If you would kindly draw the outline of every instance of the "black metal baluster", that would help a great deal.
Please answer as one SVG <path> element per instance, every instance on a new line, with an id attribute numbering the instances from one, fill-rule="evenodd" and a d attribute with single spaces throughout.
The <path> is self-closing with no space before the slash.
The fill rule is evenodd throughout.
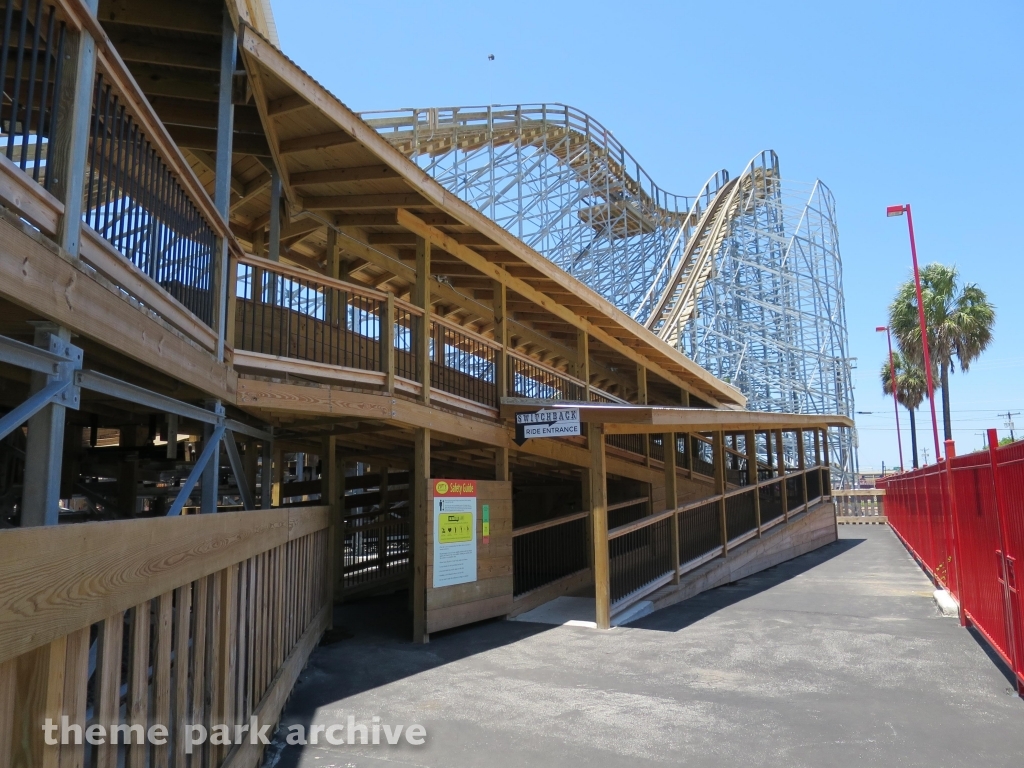
<path id="1" fill-rule="evenodd" d="M 19 108 L 19 100 L 21 88 L 22 71 L 24 56 L 24 49 L 28 15 L 27 8 L 22 7 L 20 14 L 19 35 L 16 60 L 15 75 L 12 90 L 12 101 L 8 144 L 6 154 L 9 159 L 13 160 L 14 141 L 17 131 L 17 123 Z M 22 156 L 24 153 L 24 146 L 22 146 Z M 7 87 L 5 82 L 2 87 Z"/>
<path id="2" fill-rule="evenodd" d="M 44 137 L 48 138 L 45 144 L 49 155 L 49 119 L 47 110 L 50 69 L 52 57 L 52 48 L 55 25 L 55 8 L 51 6 L 48 18 L 45 49 L 43 55 L 44 64 L 42 78 L 42 90 L 40 96 L 39 118 L 36 130 L 36 149 L 32 176 L 34 181 L 39 182 Z"/>
<path id="3" fill-rule="evenodd" d="M 110 164 L 109 159 L 111 152 L 107 137 L 112 135 L 111 111 L 116 112 L 117 101 L 116 96 L 112 94 L 109 84 L 106 89 L 104 118 L 102 122 L 102 133 L 99 163 L 97 198 L 97 205 L 94 214 L 94 229 L 98 232 L 102 232 L 109 217 L 108 213 L 107 200 L 109 193 L 109 170 Z M 104 227 L 100 227 L 99 221 L 101 209 L 103 213 Z"/>
<path id="4" fill-rule="evenodd" d="M 28 141 L 32 126 L 32 116 L 35 91 L 35 80 L 38 58 L 40 35 L 42 20 L 43 0 L 37 0 L 36 12 L 33 27 L 33 38 L 25 107 L 25 116 L 22 127 L 22 149 L 20 161 L 20 167 L 24 172 L 27 168 L 28 152 Z M 29 0 L 25 0 L 24 12 L 28 11 L 30 4 Z M 39 149 L 38 144 L 34 150 L 38 153 Z"/>
<path id="5" fill-rule="evenodd" d="M 4 20 L 4 24 L 2 44 L 0 48 L 0 89 L 6 89 L 6 76 L 7 64 L 9 53 L 9 45 L 13 20 L 14 3 L 10 0 L 7 0 L 7 5 Z M 7 142 L 9 147 L 13 139 L 14 121 L 13 115 L 10 119 Z M 3 100 L 0 98 L 0 131 L 2 131 L 3 125 Z"/>

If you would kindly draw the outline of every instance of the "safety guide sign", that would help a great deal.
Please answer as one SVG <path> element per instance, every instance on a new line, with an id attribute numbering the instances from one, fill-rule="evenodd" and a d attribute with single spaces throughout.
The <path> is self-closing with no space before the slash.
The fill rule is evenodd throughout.
<path id="1" fill-rule="evenodd" d="M 436 588 L 477 581 L 476 492 L 476 482 L 468 480 L 432 480 L 434 500 L 433 517 L 434 521 L 433 540 L 433 587 Z"/>

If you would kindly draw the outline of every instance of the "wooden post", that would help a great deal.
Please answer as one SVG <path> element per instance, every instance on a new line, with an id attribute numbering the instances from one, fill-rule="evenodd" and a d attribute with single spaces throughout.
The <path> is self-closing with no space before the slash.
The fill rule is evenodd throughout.
<path id="1" fill-rule="evenodd" d="M 726 488 L 725 457 L 725 437 L 723 431 L 715 431 L 713 434 L 712 445 L 715 495 L 719 495 L 720 524 L 723 553 L 728 553 L 728 537 L 726 503 L 724 496 Z"/>
<path id="2" fill-rule="evenodd" d="M 665 499 L 666 509 L 678 509 L 678 496 L 676 466 L 675 433 L 664 433 L 663 439 L 665 490 Z M 679 514 L 673 514 L 671 518 L 671 527 L 673 562 L 673 584 L 679 584 L 680 547 L 679 536 Z"/>
<path id="3" fill-rule="evenodd" d="M 495 449 L 495 480 L 505 482 L 512 480 L 509 468 L 509 449 L 506 447 L 499 447 Z"/>
<path id="4" fill-rule="evenodd" d="M 344 479 L 339 480 L 337 447 L 338 437 L 333 435 L 327 435 L 322 438 L 321 459 L 322 472 L 321 477 L 321 504 L 327 505 L 329 510 L 328 555 L 326 563 L 330 601 L 332 607 L 337 594 L 337 582 L 342 574 L 336 561 L 338 557 L 344 550 L 343 512 L 340 486 Z M 333 627 L 333 610 L 330 623 Z"/>
<path id="5" fill-rule="evenodd" d="M 412 535 L 413 539 L 412 556 L 413 627 L 412 640 L 417 643 L 430 641 L 426 629 L 427 549 L 428 524 L 432 513 L 429 508 L 428 487 L 430 476 L 430 428 L 419 428 L 415 430 L 413 468 L 411 475 L 413 504 Z"/>
<path id="6" fill-rule="evenodd" d="M 605 437 L 600 424 L 588 423 L 587 428 L 588 445 L 590 453 L 589 481 L 590 489 L 593 554 L 593 565 L 596 611 L 595 619 L 598 629 L 610 629 L 610 586 L 606 472 Z"/>
<path id="7" fill-rule="evenodd" d="M 636 369 L 637 391 L 637 403 L 640 405 L 647 405 L 648 399 L 647 376 L 646 368 L 639 364 Z M 645 458 L 645 465 L 649 467 L 651 451 L 650 446 L 651 436 L 647 434 L 641 435 L 643 442 L 643 454 Z M 648 496 L 650 496 L 650 489 L 648 489 Z"/>
<path id="8" fill-rule="evenodd" d="M 384 307 L 384 317 L 381 322 L 380 337 L 382 369 L 386 376 L 385 385 L 385 390 L 389 395 L 393 395 L 395 391 L 395 352 L 394 337 L 395 315 L 395 298 L 393 293 L 388 291 Z"/>
<path id="9" fill-rule="evenodd" d="M 52 192 L 63 205 L 63 213 L 58 222 L 57 243 L 70 257 L 77 258 L 80 251 L 80 237 L 83 211 L 86 164 L 95 84 L 95 42 L 86 28 L 76 32 L 70 24 L 66 31 L 65 51 L 67 51 L 62 78 L 62 91 L 58 96 L 60 113 L 63 118 L 57 122 L 55 135 L 48 149 L 47 174 L 52 174 Z M 98 8 L 98 0 L 87 0 L 86 5 L 94 14 Z"/>
<path id="10" fill-rule="evenodd" d="M 282 502 L 283 485 L 284 477 L 284 452 L 282 448 L 278 446 L 274 446 L 273 457 L 273 469 L 272 502 L 274 506 L 280 506 Z"/>
<path id="11" fill-rule="evenodd" d="M 260 485 L 261 483 L 261 509 L 267 509 L 271 508 L 273 501 L 273 486 L 274 480 L 273 463 L 275 456 L 273 441 L 268 439 L 263 441 L 262 446 L 262 459 Z"/>
<path id="12" fill-rule="evenodd" d="M 758 536 L 761 537 L 761 514 L 759 500 L 759 493 L 757 489 L 758 479 L 756 437 L 756 433 L 752 430 L 745 432 L 745 444 L 747 464 L 748 480 L 748 484 L 755 489 L 753 495 Z"/>
<path id="13" fill-rule="evenodd" d="M 347 279 L 341 277 L 342 265 L 341 267 L 340 249 L 338 245 L 337 232 L 333 226 L 327 226 L 326 251 L 325 250 L 326 261 L 326 267 L 327 275 L 332 278 L 338 280 Z"/>
<path id="14" fill-rule="evenodd" d="M 430 357 L 431 322 L 431 303 L 430 290 L 431 268 L 431 243 L 420 236 L 416 238 L 416 280 L 414 288 L 414 303 L 424 311 L 417 344 L 419 363 L 419 380 L 422 386 L 421 397 L 422 402 L 430 403 L 431 362 Z"/>
<path id="15" fill-rule="evenodd" d="M 583 395 L 584 402 L 590 402 L 591 387 L 590 382 L 589 339 L 589 335 L 584 329 L 577 329 L 577 338 L 576 353 L 577 355 L 575 373 L 576 377 L 584 382 L 586 386 Z"/>
<path id="16" fill-rule="evenodd" d="M 827 483 L 828 487 L 827 489 L 829 497 L 831 494 L 831 472 L 829 452 L 829 436 L 828 429 L 826 428 L 822 430 L 822 457 L 823 467 L 828 470 Z M 823 474 L 823 484 L 825 480 L 825 478 Z M 882 514 L 881 510 L 878 514 Z"/>
<path id="17" fill-rule="evenodd" d="M 493 294 L 492 303 L 495 326 L 494 331 L 495 340 L 501 345 L 501 350 L 495 353 L 495 380 L 497 396 L 500 404 L 500 398 L 509 397 L 508 351 L 509 339 L 507 317 L 507 294 L 505 285 L 499 281 L 493 281 Z"/>
<path id="18" fill-rule="evenodd" d="M 798 460 L 798 471 L 801 472 L 801 482 L 803 489 L 804 509 L 808 508 L 806 473 L 805 438 L 803 429 L 798 429 L 796 433 Z"/>
<path id="19" fill-rule="evenodd" d="M 280 262 L 281 230 L 281 207 L 282 181 L 278 168 L 274 165 L 271 169 L 271 203 L 269 223 L 268 251 L 267 258 L 271 261 Z M 272 303 L 276 303 L 272 295 Z"/>
<path id="20" fill-rule="evenodd" d="M 781 497 L 784 519 L 788 521 L 789 517 L 789 507 L 786 476 L 786 469 L 784 461 L 784 452 L 782 434 L 782 430 L 775 430 L 775 456 L 777 461 L 778 471 L 778 476 L 783 479 L 780 485 L 781 489 Z"/>

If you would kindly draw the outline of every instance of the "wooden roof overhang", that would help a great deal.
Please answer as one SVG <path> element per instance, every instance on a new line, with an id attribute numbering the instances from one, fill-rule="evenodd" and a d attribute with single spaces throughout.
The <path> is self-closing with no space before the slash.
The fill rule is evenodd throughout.
<path id="1" fill-rule="evenodd" d="M 590 334 L 592 364 L 604 368 L 605 379 L 635 382 L 635 366 L 643 366 L 667 384 L 684 388 L 712 406 L 739 408 L 746 402 L 742 394 L 663 342 L 580 281 L 576 280 L 491 220 L 443 188 L 249 25 L 239 22 L 239 43 L 252 91 L 252 101 L 262 120 L 269 151 L 280 173 L 290 216 L 282 229 L 282 257 L 320 271 L 324 270 L 329 226 L 336 229 L 338 246 L 347 262 L 344 273 L 353 279 L 403 295 L 415 283 L 414 250 L 417 236 L 429 241 L 433 247 L 431 292 L 435 310 L 486 334 L 493 326 L 492 293 L 496 282 L 506 285 L 513 334 L 542 361 L 567 363 L 573 359 L 578 330 Z M 265 226 L 269 216 L 269 190 L 262 189 L 233 209 L 232 226 L 239 239 L 251 242 L 250 232 Z"/>
<path id="2" fill-rule="evenodd" d="M 692 433 L 721 431 L 733 433 L 751 431 L 825 429 L 831 427 L 853 427 L 853 421 L 846 416 L 757 412 L 726 409 L 687 408 L 681 407 L 605 404 L 584 404 L 514 398 L 502 398 L 500 414 L 503 419 L 512 420 L 516 413 L 534 412 L 540 409 L 556 409 L 579 408 L 581 422 L 601 424 L 606 434 L 637 434 L 648 433 L 659 434 L 671 432 Z"/>

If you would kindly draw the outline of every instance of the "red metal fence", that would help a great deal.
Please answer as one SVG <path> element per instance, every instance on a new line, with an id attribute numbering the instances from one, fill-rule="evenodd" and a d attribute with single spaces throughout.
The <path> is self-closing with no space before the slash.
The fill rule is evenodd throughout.
<path id="1" fill-rule="evenodd" d="M 898 536 L 936 581 L 949 590 L 960 603 L 961 621 L 976 628 L 1016 674 L 1018 691 L 1024 696 L 1024 570 L 1024 441 L 995 448 L 996 430 L 989 431 L 990 450 L 956 457 L 952 441 L 947 441 L 947 454 L 953 457 L 938 464 L 887 478 L 877 484 L 886 490 L 885 507 L 889 523 Z"/>

